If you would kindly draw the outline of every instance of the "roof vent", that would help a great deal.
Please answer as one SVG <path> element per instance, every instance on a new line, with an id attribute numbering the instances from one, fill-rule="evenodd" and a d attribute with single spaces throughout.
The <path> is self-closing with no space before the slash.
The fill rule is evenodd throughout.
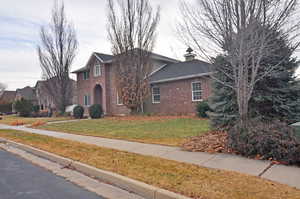
<path id="1" fill-rule="evenodd" d="M 185 51 L 188 52 L 183 56 L 185 57 L 185 61 L 191 61 L 195 59 L 196 54 L 193 53 L 193 49 L 191 47 L 187 47 L 189 48 Z"/>

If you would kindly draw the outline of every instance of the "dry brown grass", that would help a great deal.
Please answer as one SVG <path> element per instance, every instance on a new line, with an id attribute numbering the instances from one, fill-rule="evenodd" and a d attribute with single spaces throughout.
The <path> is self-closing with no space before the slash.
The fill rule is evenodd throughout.
<path id="1" fill-rule="evenodd" d="M 36 127 L 41 126 L 46 124 L 46 122 L 44 121 L 37 121 L 33 123 L 29 126 L 33 128 Z"/>
<path id="2" fill-rule="evenodd" d="M 10 122 L 11 127 L 12 126 L 20 126 L 25 125 L 25 122 L 21 120 L 16 120 L 12 122 Z"/>
<path id="3" fill-rule="evenodd" d="M 13 125 L 13 126 L 20 125 L 29 125 L 38 122 L 44 122 L 59 121 L 70 120 L 73 118 L 69 117 L 45 117 L 41 118 L 25 117 L 20 117 L 16 115 L 5 115 L 7 116 L 2 116 L 2 120 L 0 120 L 0 124 Z"/>
<path id="4" fill-rule="evenodd" d="M 288 186 L 269 181 L 256 177 L 233 172 L 205 168 L 189 164 L 181 163 L 174 161 L 115 150 L 95 146 L 51 137 L 38 135 L 11 130 L 0 130 L 0 137 L 6 138 L 15 141 L 25 144 L 69 158 L 102 169 L 110 171 L 165 189 L 185 195 L 190 197 L 202 199 L 295 199 L 300 199 L 300 190 Z"/>

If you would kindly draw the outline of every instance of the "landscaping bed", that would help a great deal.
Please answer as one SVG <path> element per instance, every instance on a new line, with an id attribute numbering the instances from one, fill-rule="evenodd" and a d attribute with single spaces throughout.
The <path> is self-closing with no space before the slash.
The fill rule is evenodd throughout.
<path id="1" fill-rule="evenodd" d="M 284 185 L 256 177 L 233 172 L 205 168 L 194 165 L 158 158 L 130 153 L 122 151 L 99 147 L 92 145 L 45 136 L 33 134 L 12 130 L 0 130 L 0 137 L 28 145 L 65 157 L 102 169 L 109 171 L 165 189 L 190 197 L 200 199 L 229 199 L 233 198 L 238 199 L 243 199 L 252 198 L 263 199 L 300 198 L 300 190 Z"/>
<path id="2" fill-rule="evenodd" d="M 17 125 L 28 125 L 36 123 L 44 123 L 48 122 L 61 121 L 70 120 L 73 118 L 69 117 L 35 117 L 37 118 L 31 117 L 20 117 L 16 115 L 7 115 L 5 116 L 0 116 L 3 118 L 0 120 L 0 124 L 12 125 L 16 126 Z"/>
<path id="3" fill-rule="evenodd" d="M 201 135 L 209 131 L 210 129 L 208 120 L 202 119 L 196 117 L 160 116 L 129 116 L 127 117 L 106 117 L 101 119 L 87 120 L 69 123 L 50 124 L 39 126 L 38 128 L 63 132 L 68 133 L 109 138 L 117 139 L 121 139 L 146 143 L 160 144 L 174 146 L 180 146 L 188 137 Z"/>

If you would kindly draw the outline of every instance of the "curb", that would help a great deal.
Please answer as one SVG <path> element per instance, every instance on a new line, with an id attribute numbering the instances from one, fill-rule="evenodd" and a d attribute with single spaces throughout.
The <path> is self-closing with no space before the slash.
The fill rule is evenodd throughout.
<path id="1" fill-rule="evenodd" d="M 78 171 L 86 175 L 94 177 L 126 190 L 134 193 L 143 197 L 147 199 L 191 199 L 191 198 L 183 196 L 173 192 L 152 186 L 142 182 L 135 180 L 129 178 L 124 176 L 107 171 L 96 168 L 70 159 L 59 156 L 55 154 L 51 153 L 26 145 L 22 144 L 2 138 L 0 138 L 0 142 L 2 142 L 14 147 L 43 158 L 47 159 L 65 166 L 67 165 L 74 167 Z"/>

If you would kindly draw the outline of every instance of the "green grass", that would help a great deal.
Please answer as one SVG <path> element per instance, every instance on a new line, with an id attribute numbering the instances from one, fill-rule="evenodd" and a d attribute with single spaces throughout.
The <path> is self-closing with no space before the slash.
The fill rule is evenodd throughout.
<path id="1" fill-rule="evenodd" d="M 210 130 L 209 124 L 209 120 L 201 120 L 197 118 L 164 118 L 150 119 L 147 117 L 130 117 L 128 118 L 108 118 L 93 120 L 85 120 L 77 122 L 54 124 L 50 124 L 38 127 L 44 129 L 76 134 L 119 139 L 149 143 L 162 144 L 176 146 L 181 144 L 187 137 L 200 135 Z"/>
<path id="2" fill-rule="evenodd" d="M 73 141 L 55 138 L 47 136 L 39 135 L 12 130 L 0 130 L 0 137 L 4 138 L 28 145 L 65 157 L 105 170 L 113 172 L 158 187 L 172 191 L 196 199 L 276 199 L 300 199 L 300 190 L 284 185 L 257 177 L 233 172 L 206 168 L 190 164 L 178 162 L 150 156 L 146 156 L 122 151 L 105 148 Z"/>
<path id="3" fill-rule="evenodd" d="M 16 115 L 8 115 L 6 116 L 2 116 L 2 120 L 0 120 L 0 124 L 12 125 L 15 122 L 21 122 L 27 125 L 30 124 L 32 124 L 36 122 L 48 122 L 53 121 L 51 122 L 57 121 L 61 121 L 73 119 L 70 117 L 46 117 L 40 118 L 24 117 L 20 117 Z"/>

